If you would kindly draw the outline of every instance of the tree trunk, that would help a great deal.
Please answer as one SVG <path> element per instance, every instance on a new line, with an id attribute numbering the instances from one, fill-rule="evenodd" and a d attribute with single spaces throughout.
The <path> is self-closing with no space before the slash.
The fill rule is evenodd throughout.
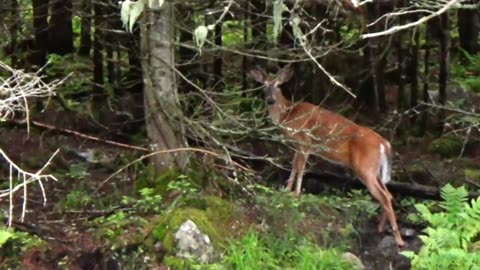
<path id="1" fill-rule="evenodd" d="M 20 23 L 20 18 L 19 5 L 17 0 L 10 0 L 10 16 L 9 29 L 11 41 L 10 47 L 11 49 L 11 66 L 14 68 L 19 68 L 18 64 L 17 49 L 18 41 L 17 43 L 18 35 L 18 26 Z"/>
<path id="2" fill-rule="evenodd" d="M 458 27 L 460 46 L 469 53 L 472 54 L 476 53 L 478 49 L 478 37 L 480 29 L 479 24 L 480 23 L 479 18 L 478 10 L 472 10 L 458 9 Z"/>
<path id="3" fill-rule="evenodd" d="M 222 80 L 222 68 L 223 64 L 222 53 L 220 50 L 216 52 L 215 53 L 213 64 L 213 74 L 214 78 L 213 83 L 213 88 L 217 90 L 218 91 L 222 88 L 220 84 Z M 223 30 L 223 26 L 222 28 L 223 23 L 219 23 L 217 24 L 216 24 L 214 29 L 215 41 L 215 45 L 219 47 L 222 47 L 223 41 L 222 43 Z"/>
<path id="4" fill-rule="evenodd" d="M 135 28 L 132 33 L 128 38 L 128 58 L 129 66 L 128 75 L 129 86 L 130 84 L 129 91 L 132 92 L 142 92 L 143 90 L 142 67 L 142 63 L 140 57 L 140 32 L 139 28 Z"/>
<path id="5" fill-rule="evenodd" d="M 81 17 L 81 25 L 80 42 L 79 55 L 88 57 L 90 55 L 91 45 L 92 44 L 91 37 L 92 12 L 92 0 L 82 0 L 82 4 L 81 9 L 82 12 Z"/>
<path id="6" fill-rule="evenodd" d="M 410 88 L 410 107 L 412 108 L 417 106 L 418 102 L 418 79 L 419 71 L 418 67 L 419 57 L 419 28 L 415 28 L 414 30 L 413 44 L 411 47 L 412 52 L 411 55 L 411 63 L 409 68 L 410 70 L 410 79 L 411 83 Z M 412 124 L 416 122 L 416 115 L 413 115 L 411 119 Z"/>
<path id="7" fill-rule="evenodd" d="M 145 114 L 148 136 L 151 142 L 154 151 L 171 150 L 185 146 L 186 142 L 184 134 L 181 111 L 179 107 L 175 76 L 173 68 L 175 64 L 174 37 L 174 26 L 173 5 L 171 2 L 165 1 L 160 11 L 158 7 L 148 7 L 144 12 L 144 23 L 142 26 L 142 33 L 143 73 L 145 85 L 144 92 Z M 186 152 L 180 151 L 175 151 L 170 153 L 161 153 L 153 157 L 157 170 L 166 170 L 174 166 L 184 170 L 188 162 L 188 157 Z"/>
<path id="8" fill-rule="evenodd" d="M 72 0 L 56 0 L 53 4 L 52 8 L 52 12 L 49 23 L 49 53 L 53 53 L 61 55 L 65 55 L 74 52 L 73 40 L 72 17 Z"/>
<path id="9" fill-rule="evenodd" d="M 424 69 L 423 96 L 423 102 L 426 103 L 429 101 L 429 92 L 428 94 L 429 86 L 429 81 L 430 59 L 430 40 L 431 38 L 429 32 L 429 27 L 427 23 L 427 28 L 425 32 L 425 43 L 424 64 Z M 428 118 L 429 114 L 428 115 L 428 110 L 426 110 L 422 113 L 421 128 L 421 133 L 422 137 L 426 133 L 427 129 Z"/>
<path id="10" fill-rule="evenodd" d="M 94 100 L 99 98 L 103 91 L 104 79 L 103 63 L 103 59 L 101 37 L 102 33 L 101 30 L 102 18 L 101 18 L 103 14 L 102 7 L 100 3 L 94 3 L 94 30 L 93 53 L 93 70 L 94 90 L 93 88 L 94 94 Z"/>
<path id="11" fill-rule="evenodd" d="M 441 17 L 441 27 L 440 50 L 440 57 L 439 62 L 440 60 L 439 75 L 439 103 L 443 106 L 446 102 L 447 98 L 446 93 L 448 82 L 448 64 L 449 60 L 448 59 L 449 55 L 448 51 L 449 47 L 449 32 L 448 13 L 444 13 Z M 444 120 L 444 110 L 439 110 L 439 119 Z M 442 131 L 444 122 L 440 121 L 438 128 Z"/>
<path id="12" fill-rule="evenodd" d="M 32 0 L 33 10 L 33 22 L 35 37 L 35 43 L 36 47 L 35 58 L 39 66 L 42 67 L 46 64 L 46 58 L 48 47 L 48 20 L 47 22 L 48 14 L 48 8 L 49 0 Z"/>

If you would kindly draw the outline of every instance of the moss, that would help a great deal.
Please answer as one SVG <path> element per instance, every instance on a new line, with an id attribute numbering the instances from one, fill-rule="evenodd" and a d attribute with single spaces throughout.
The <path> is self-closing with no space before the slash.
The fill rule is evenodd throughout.
<path id="1" fill-rule="evenodd" d="M 169 252 L 173 251 L 174 245 L 174 234 L 183 223 L 189 219 L 193 221 L 203 233 L 207 234 L 216 248 L 222 247 L 225 242 L 225 239 L 227 230 L 223 228 L 225 224 L 217 223 L 217 218 L 209 215 L 207 211 L 189 207 L 190 208 L 184 208 L 176 209 L 159 219 L 152 231 L 152 236 L 157 240 L 161 241 L 166 250 Z"/>
<path id="2" fill-rule="evenodd" d="M 429 151 L 438 154 L 444 158 L 448 158 L 453 157 L 459 154 L 462 148 L 462 141 L 457 138 L 449 137 L 442 137 L 436 139 L 432 141 L 429 147 Z"/>
<path id="3" fill-rule="evenodd" d="M 182 270 L 187 270 L 192 269 L 192 268 L 189 262 L 180 258 L 171 256 L 166 256 L 163 261 L 163 262 L 169 269 Z"/>
<path id="4" fill-rule="evenodd" d="M 480 170 L 469 169 L 465 169 L 464 171 L 465 177 L 471 180 L 475 181 L 479 181 L 480 179 Z"/>
<path id="5" fill-rule="evenodd" d="M 135 184 L 135 190 L 138 191 L 144 188 L 152 188 L 155 194 L 164 195 L 167 191 L 168 184 L 173 181 L 177 179 L 182 174 L 178 170 L 174 168 L 164 171 L 159 175 L 153 165 L 150 165 L 145 168 L 143 173 L 136 179 Z"/>
<path id="6" fill-rule="evenodd" d="M 232 217 L 234 208 L 232 203 L 229 202 L 219 197 L 211 196 L 206 196 L 202 198 L 205 202 L 207 206 L 206 211 L 208 216 L 214 219 L 219 222 L 226 222 Z"/>

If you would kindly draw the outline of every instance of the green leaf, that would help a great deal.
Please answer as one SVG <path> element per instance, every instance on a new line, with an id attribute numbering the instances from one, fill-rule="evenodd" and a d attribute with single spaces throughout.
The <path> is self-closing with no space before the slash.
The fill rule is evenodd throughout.
<path id="1" fill-rule="evenodd" d="M 2 229 L 0 231 L 0 247 L 2 247 L 13 235 L 14 234 L 6 230 Z"/>

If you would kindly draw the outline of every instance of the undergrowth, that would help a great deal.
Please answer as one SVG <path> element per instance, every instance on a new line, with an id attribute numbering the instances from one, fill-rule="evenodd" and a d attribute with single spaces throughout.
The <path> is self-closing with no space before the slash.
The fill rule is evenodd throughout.
<path id="1" fill-rule="evenodd" d="M 455 188 L 448 184 L 441 191 L 441 195 L 443 202 L 439 204 L 443 211 L 433 214 L 425 204 L 417 204 L 415 206 L 421 217 L 430 224 L 424 231 L 426 233 L 420 236 L 423 245 L 418 253 L 411 251 L 405 251 L 401 253 L 412 260 L 412 269 L 424 270 L 431 269 L 455 269 L 459 270 L 468 269 L 480 269 L 480 198 L 475 199 L 468 202 L 468 193 L 464 187 Z"/>

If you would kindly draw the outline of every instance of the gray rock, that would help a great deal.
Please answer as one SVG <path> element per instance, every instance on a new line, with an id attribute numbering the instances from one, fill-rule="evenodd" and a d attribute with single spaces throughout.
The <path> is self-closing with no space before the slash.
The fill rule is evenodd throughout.
<path id="1" fill-rule="evenodd" d="M 398 252 L 398 247 L 394 237 L 389 235 L 385 236 L 384 236 L 382 240 L 380 242 L 377 247 L 379 253 L 386 257 L 391 256 L 392 256 Z"/>
<path id="2" fill-rule="evenodd" d="M 351 263 L 356 266 L 356 269 L 361 270 L 365 269 L 365 267 L 361 260 L 354 254 L 350 252 L 346 252 L 342 254 L 342 259 L 346 261 Z"/>
<path id="3" fill-rule="evenodd" d="M 181 258 L 190 259 L 195 259 L 201 263 L 208 263 L 213 261 L 216 257 L 214 249 L 208 235 L 202 233 L 193 221 L 189 220 L 183 223 L 177 231 L 174 236 L 174 240 L 176 245 L 176 256 Z"/>

